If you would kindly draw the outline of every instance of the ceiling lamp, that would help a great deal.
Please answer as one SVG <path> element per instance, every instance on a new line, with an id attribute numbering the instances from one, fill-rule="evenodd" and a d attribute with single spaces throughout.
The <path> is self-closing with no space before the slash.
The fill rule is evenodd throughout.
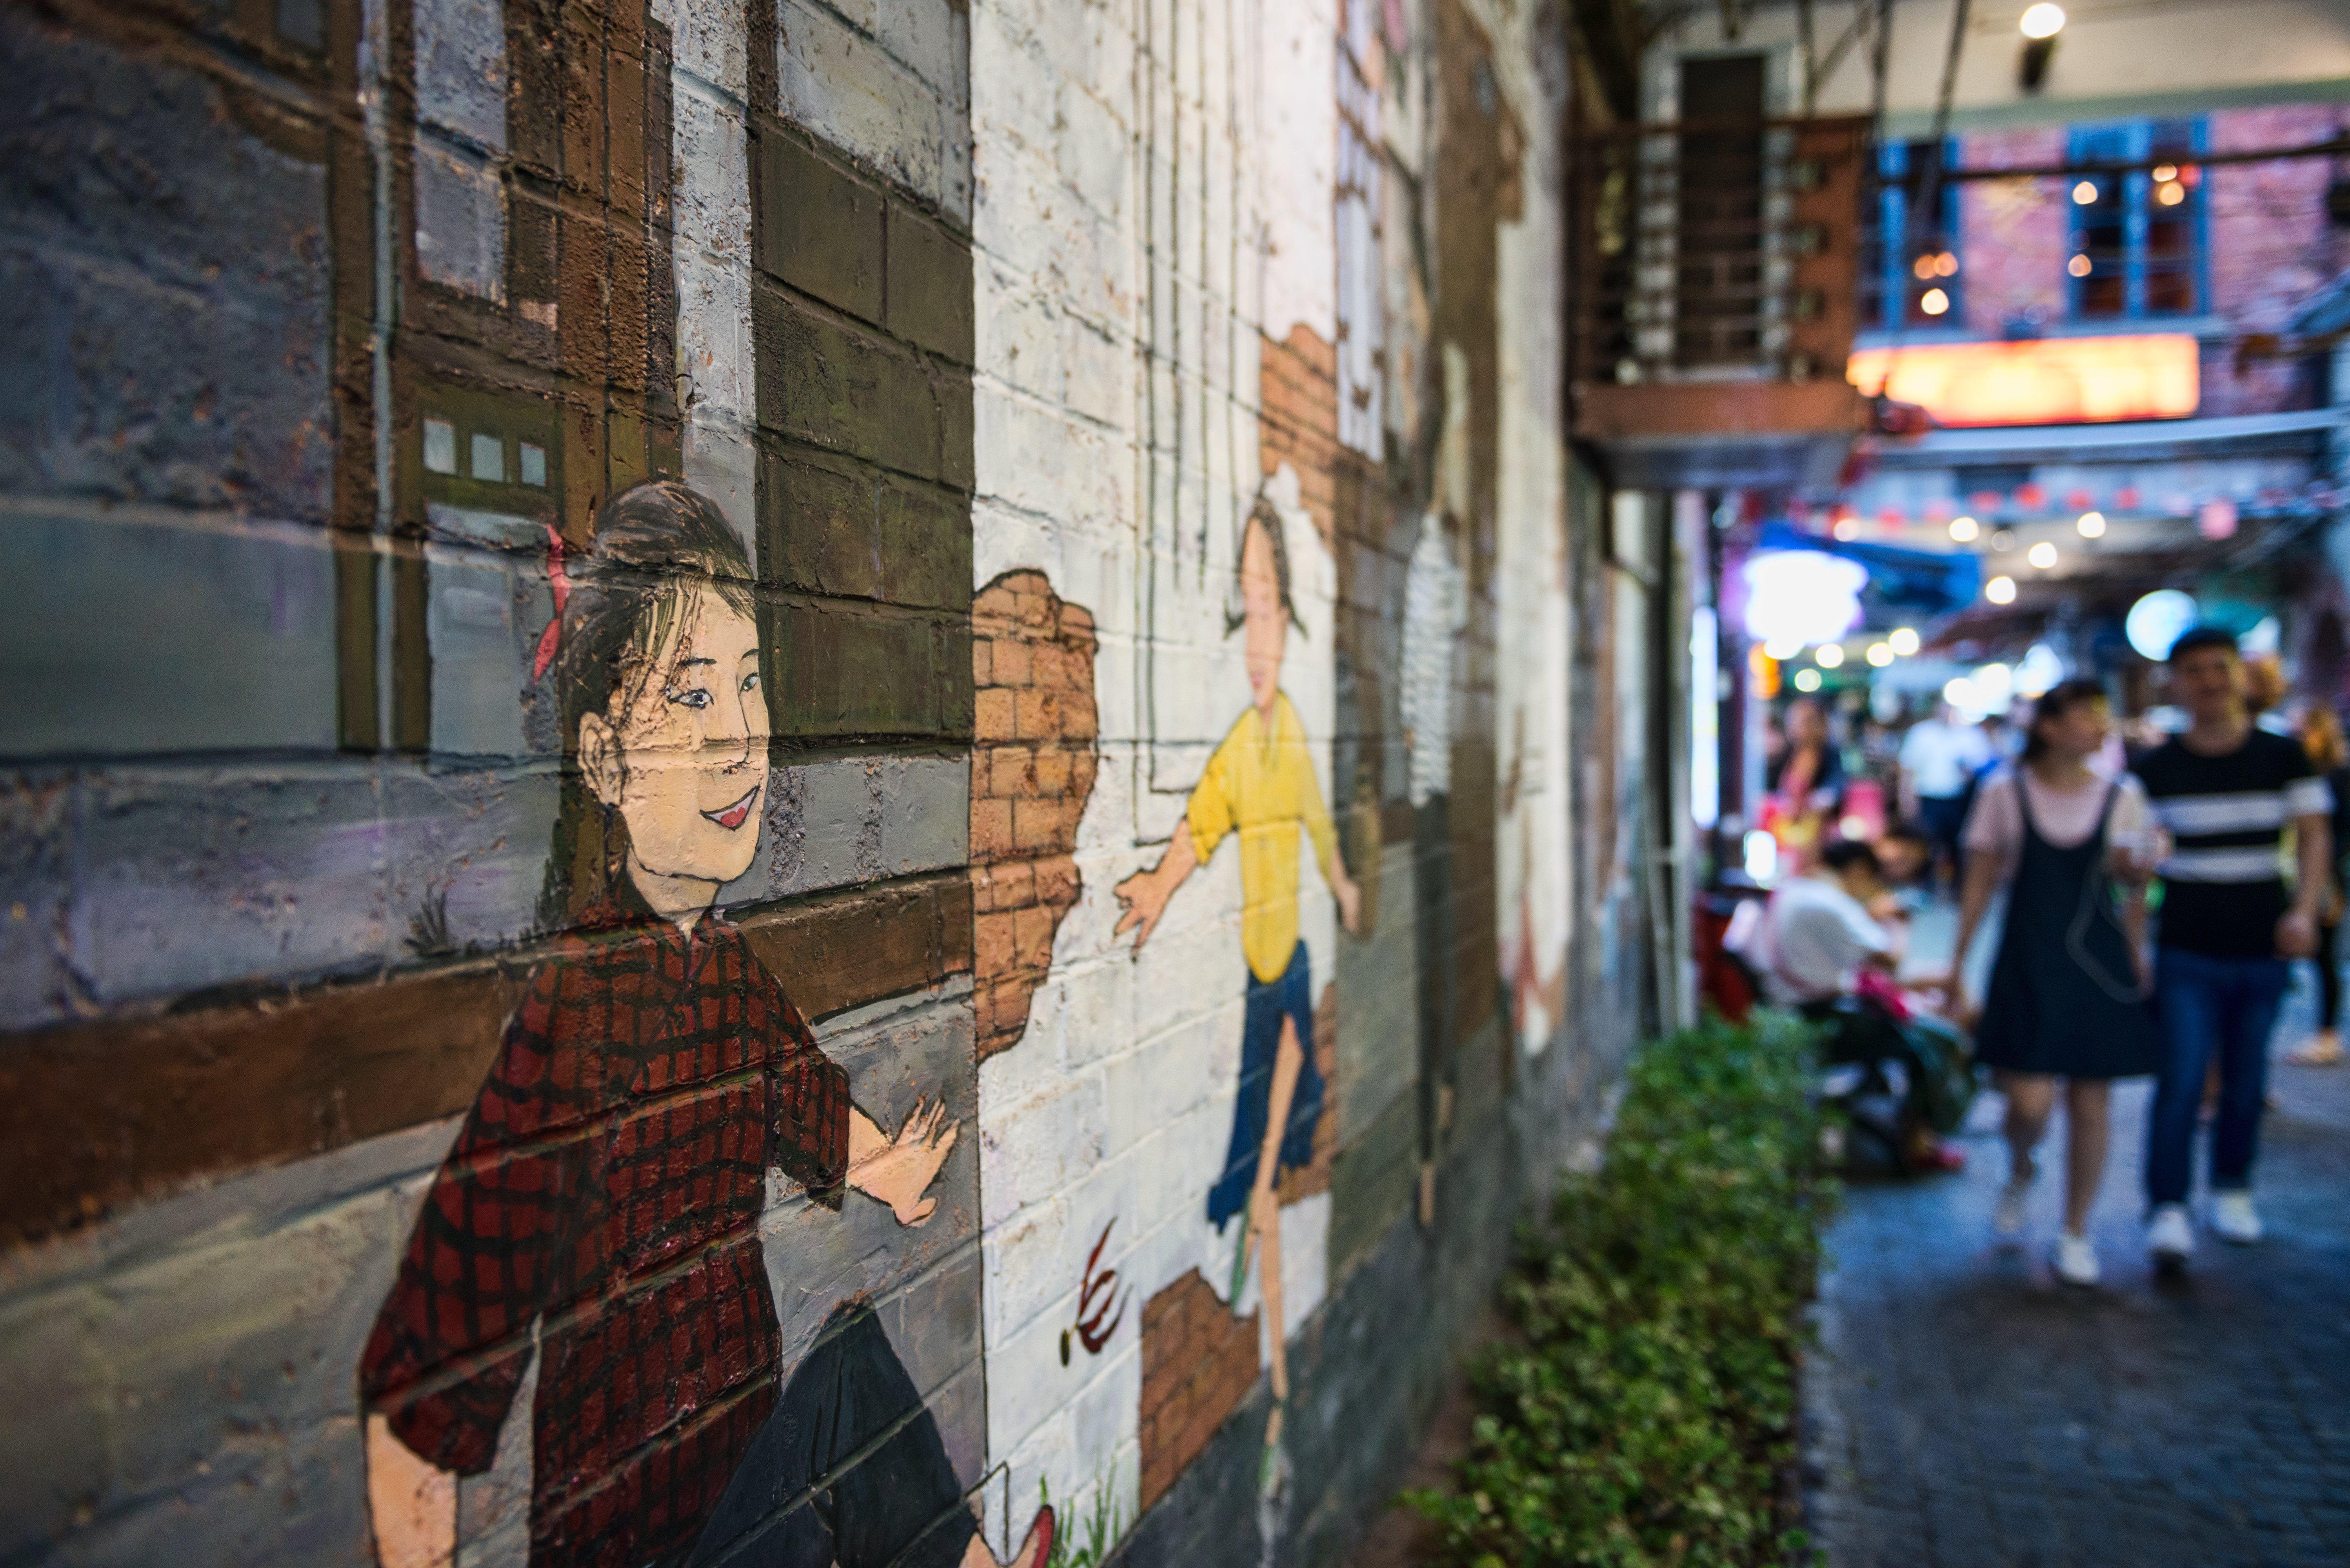
<path id="1" fill-rule="evenodd" d="M 2026 94 L 2036 93 L 2044 82 L 2058 36 L 2067 20 L 2062 7 L 2046 0 L 2040 0 L 2022 12 L 2019 25 L 2024 39 L 2018 64 L 2018 84 Z"/>

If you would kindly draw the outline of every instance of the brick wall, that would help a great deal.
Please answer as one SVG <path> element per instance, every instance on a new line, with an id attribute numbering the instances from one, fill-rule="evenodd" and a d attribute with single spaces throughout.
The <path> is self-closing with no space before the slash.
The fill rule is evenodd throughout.
<path id="1" fill-rule="evenodd" d="M 995 578 L 973 598 L 972 658 L 977 719 L 972 760 L 971 848 L 979 1050 L 983 1057 L 1014 1044 L 1026 1027 L 1031 999 L 1051 967 L 1054 936 L 1079 897 L 1082 880 L 1072 854 L 1096 774 L 1098 720 L 1093 690 L 1097 643 L 1091 612 L 1060 600 L 1041 571 L 1016 571 Z"/>
<path id="2" fill-rule="evenodd" d="M 1141 1508 L 1149 1510 L 1199 1455 L 1247 1396 L 1259 1373 L 1258 1315 L 1236 1316 L 1194 1270 L 1151 1296 L 1144 1310 L 1139 1433 Z"/>
<path id="3" fill-rule="evenodd" d="M 1961 192 L 1960 222 L 1963 301 L 1970 330 L 1996 335 L 2009 321 L 2062 321 L 2069 306 L 2064 265 L 2070 242 L 2070 215 L 2063 182 L 2041 180 L 1970 182 Z M 1968 167 L 2022 167 L 2063 162 L 2068 149 L 2064 128 L 2033 127 L 2018 130 L 1969 132 L 1960 138 L 1960 160 Z"/>
<path id="4" fill-rule="evenodd" d="M 2325 194 L 2336 176 L 2330 159 L 2302 160 L 2213 167 L 2206 183 L 2210 308 L 2228 320 L 2236 335 L 2279 332 L 2295 309 L 2333 279 L 2350 260 L 2350 246 L 2324 216 Z M 2202 367 L 2204 412 L 2216 415 L 2270 411 L 2308 406 L 2314 386 L 2305 368 L 2290 361 L 2251 361 L 2240 356 L 2235 341 L 2207 343 Z M 2243 151 L 2323 142 L 2341 136 L 2345 119 L 2339 105 L 2312 104 L 2230 110 L 2210 116 L 2209 142 L 2214 151 Z"/>

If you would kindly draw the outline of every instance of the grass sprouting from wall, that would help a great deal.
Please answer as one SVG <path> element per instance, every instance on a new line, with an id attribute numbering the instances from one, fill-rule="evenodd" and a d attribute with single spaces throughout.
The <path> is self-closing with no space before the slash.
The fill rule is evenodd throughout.
<path id="1" fill-rule="evenodd" d="M 1066 1507 L 1057 1511 L 1055 1532 L 1044 1568 L 1101 1568 L 1127 1523 L 1113 1501 L 1116 1489 L 1116 1468 L 1113 1464 L 1107 1479 L 1096 1481 L 1090 1508 L 1082 1524 Z M 1047 1484 L 1040 1478 L 1040 1500 L 1045 1506 L 1052 1505 Z M 1076 1539 L 1082 1529 L 1083 1542 Z"/>
<path id="2" fill-rule="evenodd" d="M 1471 1455 L 1458 1466 L 1457 1491 L 1413 1491 L 1406 1500 L 1434 1522 L 1442 1562 L 1471 1568 L 1602 1565 L 1611 1568 L 1721 1568 L 1803 1561 L 1806 1548 L 1787 1512 L 1781 1481 L 1794 1458 L 1794 1356 L 1835 1185 L 1818 1170 L 1819 1116 L 1804 1094 L 1810 1037 L 1794 1020 L 1774 1019 L 1743 1028 L 1716 1023 L 1651 1044 L 1636 1059 L 1601 1170 L 1564 1179 L 1544 1225 L 1528 1227 L 1501 1298 L 1517 1336 L 1483 1356 L 1471 1374 L 1477 1409 Z"/>

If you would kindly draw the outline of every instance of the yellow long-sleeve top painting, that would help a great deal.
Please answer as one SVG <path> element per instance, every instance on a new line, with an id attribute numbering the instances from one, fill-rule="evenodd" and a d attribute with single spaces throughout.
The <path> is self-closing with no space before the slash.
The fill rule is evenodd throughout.
<path id="1" fill-rule="evenodd" d="M 1275 981 L 1286 970 L 1298 938 L 1300 866 L 1297 834 L 1301 827 L 1310 837 L 1326 879 L 1337 865 L 1335 832 L 1313 769 L 1303 725 L 1284 692 L 1276 696 L 1271 731 L 1255 705 L 1246 709 L 1210 758 L 1204 775 L 1191 795 L 1186 815 L 1199 860 L 1204 866 L 1227 833 L 1239 832 L 1243 898 L 1243 945 L 1252 971 L 1260 981 Z"/>

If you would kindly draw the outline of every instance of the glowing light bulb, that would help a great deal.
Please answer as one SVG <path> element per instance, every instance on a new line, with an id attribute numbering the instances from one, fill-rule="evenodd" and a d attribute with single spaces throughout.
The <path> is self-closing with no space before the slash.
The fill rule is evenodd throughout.
<path id="1" fill-rule="evenodd" d="M 2083 537 L 2095 538 L 2103 536 L 2106 531 L 2106 521 L 2102 514 L 2095 511 L 2082 513 L 2076 523 L 2077 531 Z"/>
<path id="2" fill-rule="evenodd" d="M 1848 542 L 1857 538 L 1859 535 L 1859 524 L 1854 517 L 1847 515 L 1837 518 L 1831 527 L 1832 535 L 1838 541 Z"/>
<path id="3" fill-rule="evenodd" d="M 2027 560 L 2033 567 L 2044 570 L 2054 566 L 2058 559 L 2058 551 L 2052 542 L 2043 541 L 2033 545 L 2027 553 Z"/>
<path id="4" fill-rule="evenodd" d="M 2085 205 L 2094 203 L 2098 198 L 2098 188 L 2093 181 L 2083 179 L 2074 187 L 2072 194 L 2076 204 Z"/>
<path id="5" fill-rule="evenodd" d="M 1767 640 L 1762 647 L 1767 657 L 1776 661 L 1783 662 L 1797 657 L 1802 651 L 1803 644 L 1800 639 L 1790 637 L 1775 637 Z"/>
<path id="6" fill-rule="evenodd" d="M 1956 542 L 1963 544 L 1974 541 L 1980 535 L 1980 525 L 1972 516 L 1962 515 L 1953 519 L 1949 525 L 1949 535 Z"/>
<path id="7" fill-rule="evenodd" d="M 1935 267 L 1936 275 L 1945 277 L 1954 276 L 1959 268 L 1959 261 L 1954 253 L 1945 252 L 1937 258 Z"/>
<path id="8" fill-rule="evenodd" d="M 1815 662 L 1823 669 L 1834 669 L 1841 666 L 1845 659 L 1844 650 L 1840 645 L 1831 643 L 1819 648 L 1814 655 Z"/>
<path id="9" fill-rule="evenodd" d="M 1868 663 L 1873 667 L 1883 668 L 1890 665 L 1897 655 L 1887 642 L 1880 642 L 1870 645 L 1866 655 Z"/>
<path id="10" fill-rule="evenodd" d="M 1916 654 L 1921 646 L 1920 635 L 1912 628 L 1902 627 L 1892 631 L 1887 639 L 1887 643 L 1895 654 L 1905 657 Z"/>
<path id="11" fill-rule="evenodd" d="M 1999 576 L 1991 578 L 1985 584 L 1984 590 L 1985 596 L 1991 603 L 2002 605 L 2012 603 L 2016 597 L 2016 586 L 2012 576 Z"/>
<path id="12" fill-rule="evenodd" d="M 2085 254 L 2076 254 L 2068 260 L 2066 271 L 2074 278 L 2081 278 L 2088 276 L 2092 270 L 2092 264 L 2089 257 Z"/>
<path id="13" fill-rule="evenodd" d="M 1913 275 L 1920 280 L 1932 278 L 1936 273 L 1936 258 L 1929 253 L 1917 257 L 1913 266 Z"/>
<path id="14" fill-rule="evenodd" d="M 2022 14 L 2019 25 L 2024 37 L 2036 41 L 2054 37 L 2065 25 L 2066 16 L 2062 7 L 2046 0 L 2039 0 Z"/>
<path id="15" fill-rule="evenodd" d="M 1929 317 L 1939 317 L 1949 311 L 1950 303 L 1948 294 L 1942 288 L 1935 287 L 1926 291 L 1919 302 L 1921 310 Z"/>
<path id="16" fill-rule="evenodd" d="M 2183 185 L 2175 180 L 2159 184 L 2156 191 L 2157 200 L 2163 205 L 2175 206 L 2184 202 L 2186 192 Z"/>
<path id="17" fill-rule="evenodd" d="M 2156 166 L 2151 171 L 2151 178 L 2158 182 L 2166 182 L 2177 180 L 2178 175 L 2177 166 L 2166 163 Z"/>
<path id="18" fill-rule="evenodd" d="M 1793 678 L 1793 683 L 1797 691 L 1808 693 L 1817 691 L 1822 685 L 1823 678 L 1817 670 L 1806 668 L 1797 671 Z"/>

